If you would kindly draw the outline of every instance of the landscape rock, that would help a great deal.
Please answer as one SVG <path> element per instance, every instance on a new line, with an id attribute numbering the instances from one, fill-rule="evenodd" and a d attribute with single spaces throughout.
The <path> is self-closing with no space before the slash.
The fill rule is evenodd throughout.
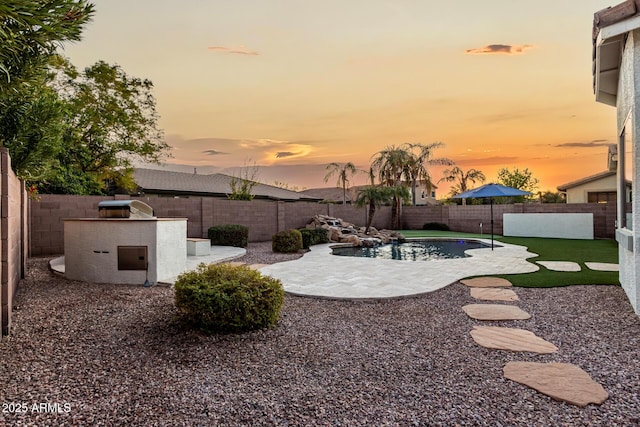
<path id="1" fill-rule="evenodd" d="M 588 373 L 577 366 L 571 364 L 559 363 L 513 362 L 509 362 L 503 369 L 505 378 L 515 381 L 530 387 L 557 400 L 564 401 L 582 407 L 592 403 L 600 405 L 608 398 L 608 393 L 601 385 L 593 380 Z"/>
<path id="2" fill-rule="evenodd" d="M 365 233 L 366 228 L 362 226 L 357 226 L 341 219 L 325 215 L 316 215 L 305 228 L 322 228 L 327 230 L 330 242 L 347 243 L 357 246 L 364 246 L 371 247 L 396 241 L 403 242 L 406 240 L 404 236 L 396 231 L 392 230 L 379 230 L 370 226 L 369 233 Z"/>

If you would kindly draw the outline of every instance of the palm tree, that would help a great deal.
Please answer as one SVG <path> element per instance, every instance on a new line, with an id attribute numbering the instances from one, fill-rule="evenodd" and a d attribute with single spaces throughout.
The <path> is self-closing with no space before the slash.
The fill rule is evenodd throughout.
<path id="1" fill-rule="evenodd" d="M 454 168 L 445 170 L 443 173 L 445 175 L 439 182 L 443 181 L 448 182 L 457 182 L 453 187 L 452 185 L 451 194 L 454 195 L 460 194 L 469 190 L 468 185 L 468 181 L 474 184 L 477 182 L 484 182 L 486 179 L 485 175 L 480 171 L 473 168 L 470 169 L 465 172 L 456 165 Z M 466 199 L 463 199 L 463 204 L 466 204 Z"/>
<path id="2" fill-rule="evenodd" d="M 345 205 L 346 203 L 346 191 L 349 186 L 349 175 L 354 176 L 358 171 L 355 165 L 351 162 L 346 163 L 341 166 L 339 163 L 333 162 L 326 166 L 326 169 L 329 171 L 324 178 L 324 182 L 327 182 L 332 175 L 338 174 L 337 187 L 343 189 L 343 199 L 342 204 Z"/>
<path id="3" fill-rule="evenodd" d="M 429 166 L 440 165 L 454 165 L 453 161 L 447 158 L 431 158 L 433 150 L 444 146 L 443 142 L 436 142 L 427 145 L 418 143 L 413 143 L 405 144 L 407 150 L 411 155 L 405 173 L 407 181 L 411 182 L 412 194 L 412 205 L 416 206 L 416 190 L 418 181 L 422 181 L 426 184 L 429 194 L 433 185 L 429 171 Z M 417 147 L 418 153 L 413 152 Z"/>
<path id="4" fill-rule="evenodd" d="M 400 221 L 402 201 L 402 192 L 400 188 L 405 186 L 401 178 L 407 174 L 408 166 L 411 159 L 411 153 L 404 148 L 391 145 L 372 156 L 371 170 L 377 173 L 380 184 L 390 188 L 392 193 L 392 228 L 396 229 L 400 228 L 399 220 Z"/>
<path id="5" fill-rule="evenodd" d="M 365 234 L 368 234 L 377 208 L 378 207 L 390 201 L 392 196 L 388 187 L 370 185 L 363 188 L 358 191 L 355 203 L 356 206 L 361 207 L 368 205 L 369 208 L 367 217 Z"/>

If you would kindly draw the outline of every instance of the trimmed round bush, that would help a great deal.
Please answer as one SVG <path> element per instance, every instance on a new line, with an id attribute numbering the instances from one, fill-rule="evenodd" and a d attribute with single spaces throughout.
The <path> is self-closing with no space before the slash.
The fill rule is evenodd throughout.
<path id="1" fill-rule="evenodd" d="M 428 222 L 430 223 L 425 223 L 422 228 L 424 230 L 433 230 L 446 231 L 450 231 L 450 229 L 448 225 L 443 223 L 435 222 Z"/>
<path id="2" fill-rule="evenodd" d="M 303 242 L 302 239 L 302 235 L 300 231 L 295 229 L 291 229 L 278 232 L 272 238 L 272 249 L 274 252 L 289 253 L 294 253 L 299 251 L 302 247 Z"/>
<path id="3" fill-rule="evenodd" d="M 212 245 L 241 247 L 244 248 L 248 246 L 248 236 L 249 230 L 246 226 L 234 224 L 226 224 L 228 225 L 213 226 L 208 229 L 208 237 L 211 241 Z"/>
<path id="4" fill-rule="evenodd" d="M 302 249 L 309 249 L 313 245 L 324 243 L 329 243 L 329 239 L 328 234 L 326 229 L 320 228 L 304 228 L 300 230 L 302 237 Z"/>
<path id="5" fill-rule="evenodd" d="M 281 282 L 269 276 L 265 276 L 245 265 L 235 266 L 228 264 L 214 264 L 206 265 L 202 263 L 196 270 L 181 274 L 175 284 L 175 304 L 184 321 L 207 333 L 231 333 L 242 332 L 270 327 L 277 322 L 284 299 L 284 290 Z"/>

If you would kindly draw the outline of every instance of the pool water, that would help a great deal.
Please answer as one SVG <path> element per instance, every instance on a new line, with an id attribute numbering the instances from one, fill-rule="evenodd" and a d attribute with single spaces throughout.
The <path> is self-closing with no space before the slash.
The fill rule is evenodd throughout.
<path id="1" fill-rule="evenodd" d="M 414 240 L 403 243 L 395 243 L 371 247 L 354 247 L 346 246 L 333 248 L 332 254 L 340 256 L 348 256 L 398 260 L 423 261 L 442 259 L 464 258 L 468 256 L 464 252 L 469 249 L 489 248 L 491 246 L 481 242 L 470 240 Z"/>

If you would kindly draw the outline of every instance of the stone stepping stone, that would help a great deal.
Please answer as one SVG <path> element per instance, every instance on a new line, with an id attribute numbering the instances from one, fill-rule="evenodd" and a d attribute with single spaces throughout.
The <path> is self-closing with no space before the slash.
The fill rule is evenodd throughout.
<path id="1" fill-rule="evenodd" d="M 509 289 L 483 288 L 471 288 L 470 291 L 471 296 L 476 299 L 494 301 L 516 301 L 519 299 L 516 293 Z"/>
<path id="2" fill-rule="evenodd" d="M 599 271 L 608 271 L 615 272 L 619 271 L 619 264 L 611 263 L 588 262 L 585 262 L 585 264 L 589 269 Z"/>
<path id="3" fill-rule="evenodd" d="M 503 320 L 523 320 L 528 319 L 532 316 L 518 307 L 511 305 L 489 304 L 470 304 L 462 307 L 466 314 L 470 317 L 477 320 L 492 320 L 496 321 Z"/>
<path id="4" fill-rule="evenodd" d="M 475 342 L 484 347 L 493 349 L 514 351 L 531 352 L 542 354 L 555 353 L 558 349 L 555 345 L 537 336 L 532 332 L 520 329 L 500 327 L 478 326 L 474 326 L 474 329 L 470 333 Z"/>
<path id="5" fill-rule="evenodd" d="M 535 261 L 539 264 L 542 265 L 548 269 L 548 270 L 566 272 L 576 272 L 581 271 L 581 267 L 578 263 L 566 261 Z"/>
<path id="6" fill-rule="evenodd" d="M 593 380 L 588 373 L 577 366 L 571 364 L 559 363 L 513 362 L 509 362 L 503 369 L 505 378 L 512 380 L 530 387 L 557 400 L 583 407 L 591 403 L 601 405 L 608 397 L 608 393 L 601 385 Z"/>
<path id="7" fill-rule="evenodd" d="M 477 287 L 481 288 L 494 287 L 512 287 L 512 283 L 507 280 L 502 278 L 492 277 L 479 277 L 477 278 L 461 280 L 461 283 L 469 287 Z"/>

